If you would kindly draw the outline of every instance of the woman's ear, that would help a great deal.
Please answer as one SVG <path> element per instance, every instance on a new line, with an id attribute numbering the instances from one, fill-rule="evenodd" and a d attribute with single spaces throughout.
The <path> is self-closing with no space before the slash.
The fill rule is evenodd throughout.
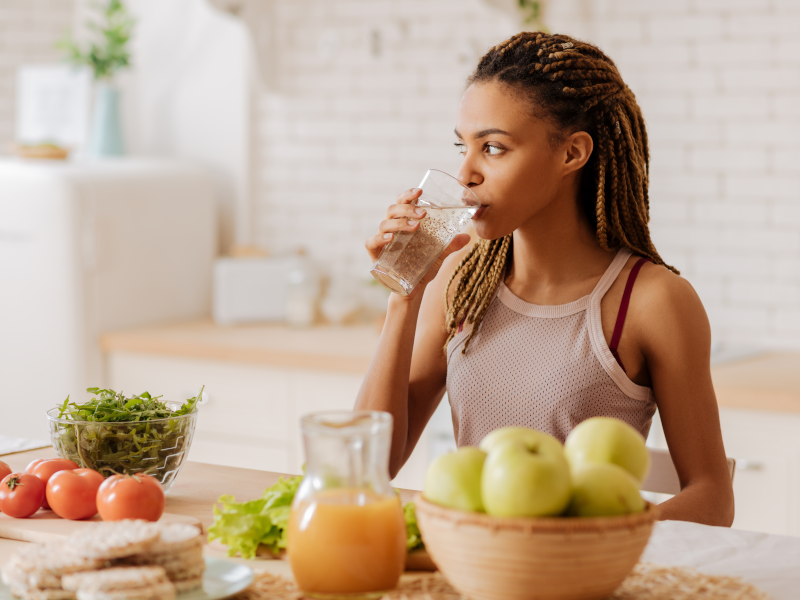
<path id="1" fill-rule="evenodd" d="M 570 135 L 564 142 L 565 160 L 564 165 L 566 174 L 573 172 L 583 167 L 589 159 L 593 149 L 593 141 L 591 136 L 585 131 L 579 131 Z"/>

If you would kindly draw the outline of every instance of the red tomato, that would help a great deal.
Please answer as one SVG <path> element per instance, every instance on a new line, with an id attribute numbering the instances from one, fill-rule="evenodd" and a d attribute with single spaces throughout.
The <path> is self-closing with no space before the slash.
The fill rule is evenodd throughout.
<path id="1" fill-rule="evenodd" d="M 37 465 L 47 459 L 37 459 L 32 461 L 27 465 L 27 466 L 24 472 L 27 473 L 31 473 L 32 469 Z"/>
<path id="2" fill-rule="evenodd" d="M 20 473 L 12 473 L 4 477 L 0 483 L 0 510 L 12 518 L 25 518 L 34 514 L 40 507 L 45 491 L 45 485 L 35 475 Z"/>
<path id="3" fill-rule="evenodd" d="M 163 513 L 165 506 L 165 496 L 160 483 L 154 477 L 146 475 L 114 475 L 105 480 L 97 493 L 97 505 L 99 513 L 104 521 L 114 521 L 128 519 L 142 519 L 150 521 L 157 521 Z"/>
<path id="4" fill-rule="evenodd" d="M 32 461 L 25 469 L 25 473 L 29 473 L 38 477 L 46 486 L 51 476 L 58 471 L 79 469 L 79 465 L 68 459 L 56 458 L 54 459 L 41 459 Z M 42 508 L 49 509 L 50 507 L 45 496 L 42 504 Z"/>
<path id="5" fill-rule="evenodd" d="M 96 501 L 97 492 L 104 480 L 101 474 L 91 469 L 79 468 L 80 469 L 58 471 L 51 476 L 46 486 L 46 496 L 52 510 L 60 517 L 72 520 L 78 520 L 92 518 L 98 512 Z"/>
<path id="6" fill-rule="evenodd" d="M 0 481 L 8 475 L 12 473 L 12 469 L 5 463 L 1 461 L 0 462 Z"/>

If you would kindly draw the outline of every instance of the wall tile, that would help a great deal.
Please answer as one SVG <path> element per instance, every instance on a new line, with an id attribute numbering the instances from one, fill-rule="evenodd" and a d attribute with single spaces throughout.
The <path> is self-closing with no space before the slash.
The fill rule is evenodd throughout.
<path id="1" fill-rule="evenodd" d="M 800 300 L 800 41 L 800 4 L 795 0 L 597 0 L 561 0 L 546 7 L 550 28 L 591 40 L 610 54 L 641 104 L 648 128 L 651 156 L 651 235 L 664 258 L 681 269 L 705 302 L 716 340 L 776 340 L 800 348 L 800 310 L 781 304 Z M 399 192 L 416 184 L 427 166 L 456 171 L 459 160 L 451 146 L 457 106 L 465 78 L 484 50 L 515 32 L 517 26 L 502 13 L 477 0 L 405 0 L 343 0 L 339 2 L 276 0 L 285 39 L 298 53 L 294 63 L 290 52 L 281 70 L 283 104 L 260 97 L 257 128 L 260 161 L 256 203 L 257 227 L 261 242 L 277 251 L 303 244 L 325 260 L 340 260 L 361 277 L 367 265 L 362 240 L 373 234 L 388 205 Z M 342 49 L 327 64 L 319 58 L 319 37 L 332 29 L 342 34 Z M 370 54 L 371 34 L 377 30 L 383 47 L 379 57 Z"/>

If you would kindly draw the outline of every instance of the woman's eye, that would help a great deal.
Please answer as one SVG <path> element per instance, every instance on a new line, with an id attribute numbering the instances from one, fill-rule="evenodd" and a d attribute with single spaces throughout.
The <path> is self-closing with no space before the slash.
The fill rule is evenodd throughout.
<path id="1" fill-rule="evenodd" d="M 457 149 L 459 153 L 460 154 L 464 154 L 466 151 L 466 145 L 462 143 L 458 142 L 457 141 L 454 145 Z"/>
<path id="2" fill-rule="evenodd" d="M 486 147 L 488 154 L 493 156 L 502 153 L 503 149 L 499 147 L 491 145 L 487 145 Z"/>

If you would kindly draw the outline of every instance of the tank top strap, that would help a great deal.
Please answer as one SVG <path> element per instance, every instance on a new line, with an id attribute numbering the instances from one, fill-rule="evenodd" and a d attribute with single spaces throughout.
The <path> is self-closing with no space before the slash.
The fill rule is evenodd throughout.
<path id="1" fill-rule="evenodd" d="M 621 247 L 617 252 L 615 257 L 593 290 L 590 295 L 590 303 L 599 303 L 605 294 L 617 278 L 632 254 L 631 250 L 625 247 Z"/>

